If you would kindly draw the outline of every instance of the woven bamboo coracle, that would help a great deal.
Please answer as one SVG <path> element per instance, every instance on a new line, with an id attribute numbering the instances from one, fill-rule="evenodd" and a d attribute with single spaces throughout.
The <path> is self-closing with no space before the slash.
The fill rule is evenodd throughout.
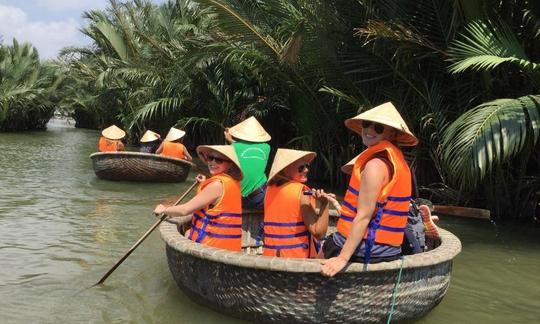
<path id="1" fill-rule="evenodd" d="M 261 247 L 255 246 L 261 215 L 244 214 L 243 252 L 233 252 L 201 245 L 182 236 L 188 222 L 181 226 L 173 223 L 165 222 L 160 225 L 161 236 L 166 243 L 166 251 L 169 267 L 178 286 L 190 297 L 212 309 L 240 318 L 258 322 L 332 323 L 336 322 L 359 323 L 377 323 L 386 322 L 392 305 L 392 298 L 402 260 L 372 264 L 364 272 L 362 263 L 352 263 L 333 278 L 326 278 L 320 274 L 320 260 L 270 257 L 259 255 Z M 396 295 L 392 322 L 407 322 L 424 316 L 442 300 L 449 286 L 453 259 L 461 250 L 461 243 L 455 235 L 440 228 L 441 243 L 431 251 L 404 257 L 401 279 Z"/>
<path id="2" fill-rule="evenodd" d="M 168 182 L 180 182 L 185 181 L 191 168 L 191 164 L 185 160 L 148 153 L 128 152 L 99 152 L 90 155 L 96 176 L 102 179 L 120 181 Z"/>

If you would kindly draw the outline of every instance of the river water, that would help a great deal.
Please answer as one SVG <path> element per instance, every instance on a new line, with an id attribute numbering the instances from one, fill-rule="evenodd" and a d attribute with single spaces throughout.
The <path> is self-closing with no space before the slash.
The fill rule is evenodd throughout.
<path id="1" fill-rule="evenodd" d="M 172 202 L 191 184 L 193 173 L 184 184 L 164 184 L 113 182 L 96 179 L 88 156 L 95 151 L 99 134 L 95 131 L 75 129 L 57 122 L 50 124 L 47 132 L 0 133 L 0 323 L 71 323 L 75 322 L 96 323 L 142 322 L 147 323 L 242 323 L 242 321 L 223 315 L 193 302 L 177 288 L 169 272 L 162 242 L 157 229 L 108 279 L 104 286 L 86 289 L 97 281 L 156 220 L 152 215 L 153 206 L 162 201 Z M 439 224 L 454 233 L 462 240 L 463 251 L 455 260 L 450 289 L 440 305 L 417 323 L 540 323 L 540 229 L 521 226 L 498 226 L 486 221 L 442 217 Z"/>

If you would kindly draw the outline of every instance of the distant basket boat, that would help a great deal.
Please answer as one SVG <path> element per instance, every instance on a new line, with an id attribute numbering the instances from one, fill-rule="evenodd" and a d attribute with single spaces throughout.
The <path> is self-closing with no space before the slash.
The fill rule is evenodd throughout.
<path id="1" fill-rule="evenodd" d="M 290 322 L 311 323 L 320 322 L 375 323 L 386 322 L 390 311 L 394 290 L 401 266 L 400 260 L 369 265 L 368 271 L 363 271 L 363 264 L 352 263 L 341 273 L 332 278 L 323 277 L 320 273 L 320 260 L 280 258 L 259 255 L 262 248 L 254 246 L 258 226 L 263 216 L 259 214 L 244 214 L 243 235 L 243 253 L 218 249 L 195 243 L 182 235 L 189 224 L 189 217 L 183 219 L 182 225 L 165 222 L 160 225 L 161 236 L 166 243 L 166 251 L 169 267 L 177 284 L 186 294 L 206 306 L 236 317 L 257 322 Z M 441 239 L 440 245 L 430 251 L 404 257 L 399 287 L 395 296 L 395 303 L 392 322 L 410 321 L 424 316 L 442 300 L 449 286 L 453 259 L 461 250 L 461 243 L 455 235 L 439 228 Z"/>
<path id="2" fill-rule="evenodd" d="M 100 152 L 89 155 L 93 163 L 93 168 L 97 177 L 102 179 L 118 181 L 133 181 L 156 182 L 181 182 L 186 180 L 191 167 L 191 163 L 181 159 L 163 156 L 155 154 L 134 152 Z"/>

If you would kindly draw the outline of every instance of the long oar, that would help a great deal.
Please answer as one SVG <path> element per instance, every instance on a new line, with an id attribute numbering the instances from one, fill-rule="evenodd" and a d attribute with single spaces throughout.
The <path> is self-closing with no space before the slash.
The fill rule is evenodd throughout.
<path id="1" fill-rule="evenodd" d="M 95 284 L 91 287 L 102 284 L 116 269 L 134 250 L 138 247 L 155 228 L 168 216 L 164 214 L 161 214 L 159 220 L 155 222 L 153 226 L 132 246 L 129 250 L 110 270 Z M 197 179 L 187 190 L 175 203 L 174 205 L 178 205 L 193 189 L 198 183 Z"/>

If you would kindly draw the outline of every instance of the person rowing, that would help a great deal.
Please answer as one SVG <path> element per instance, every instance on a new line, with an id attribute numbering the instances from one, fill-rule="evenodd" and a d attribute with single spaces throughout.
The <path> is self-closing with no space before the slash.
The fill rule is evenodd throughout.
<path id="1" fill-rule="evenodd" d="M 206 163 L 211 176 L 207 179 L 204 175 L 200 174 L 196 177 L 200 182 L 196 196 L 186 203 L 180 205 L 167 207 L 161 204 L 157 205 L 154 210 L 156 215 L 165 214 L 172 217 L 192 215 L 192 227 L 189 231 L 188 238 L 193 241 L 202 244 L 233 251 L 241 251 L 242 223 L 242 212 L 240 182 L 242 174 L 236 153 L 230 145 L 221 145 L 207 146 L 203 145 L 197 147 L 197 153 L 200 159 Z"/>

